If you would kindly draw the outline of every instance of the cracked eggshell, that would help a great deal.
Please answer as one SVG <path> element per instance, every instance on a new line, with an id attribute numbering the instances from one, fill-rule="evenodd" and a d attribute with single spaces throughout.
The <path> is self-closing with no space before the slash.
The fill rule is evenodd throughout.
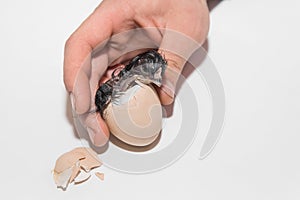
<path id="1" fill-rule="evenodd" d="M 86 156 L 93 156 L 97 158 L 98 156 L 96 152 L 90 148 L 84 147 L 78 147 L 76 148 L 71 151 L 76 152 L 77 152 L 82 154 Z"/>
<path id="2" fill-rule="evenodd" d="M 73 166 L 72 171 L 72 172 L 69 182 L 72 183 L 76 177 L 77 177 L 80 172 L 81 169 L 79 161 Z"/>
<path id="3" fill-rule="evenodd" d="M 77 176 L 75 177 L 74 182 L 75 184 L 79 184 L 84 182 L 88 180 L 91 176 L 91 174 L 89 173 L 84 172 L 86 171 L 81 170 Z"/>
<path id="4" fill-rule="evenodd" d="M 62 155 L 57 159 L 54 170 L 56 173 L 60 173 L 66 170 L 67 169 L 72 167 L 78 161 L 85 158 L 85 155 L 79 152 L 70 151 Z"/>
<path id="5" fill-rule="evenodd" d="M 58 173 L 54 171 L 53 176 L 55 183 L 56 184 L 58 188 L 64 189 L 65 191 L 68 186 L 70 178 L 72 175 L 73 171 L 72 167 L 70 168 L 69 168 L 60 173 Z"/>
<path id="6" fill-rule="evenodd" d="M 137 146 L 144 146 L 152 143 L 158 136 L 161 130 L 162 126 L 162 110 L 160 101 L 158 96 L 155 90 L 152 86 L 140 83 L 134 86 L 135 88 L 130 89 L 131 95 L 123 95 L 127 98 L 127 102 L 122 99 L 122 105 L 117 105 L 110 103 L 104 112 L 104 118 L 112 134 L 118 138 L 126 143 Z"/>
<path id="7" fill-rule="evenodd" d="M 103 181 L 104 179 L 104 173 L 96 172 L 95 174 L 99 179 Z"/>
<path id="8" fill-rule="evenodd" d="M 93 169 L 102 165 L 102 164 L 99 160 L 94 157 L 86 157 L 85 159 L 81 160 L 80 161 L 80 165 L 83 170 L 87 172 L 88 172 L 92 169 Z"/>
<path id="9" fill-rule="evenodd" d="M 85 156 L 85 158 L 80 160 L 80 167 L 86 171 L 87 172 L 93 169 L 102 165 L 102 162 L 100 161 L 96 152 L 89 148 L 85 148 L 81 147 L 82 148 L 78 148 L 74 149 L 74 152 L 78 152 L 84 154 Z"/>
<path id="10" fill-rule="evenodd" d="M 54 170 L 55 172 L 60 173 L 67 169 L 72 167 L 74 165 L 79 161 L 83 161 L 83 167 L 88 170 L 99 166 L 102 164 L 98 158 L 97 153 L 91 149 L 89 148 L 83 147 L 79 147 L 74 149 L 73 150 L 63 154 L 57 159 Z"/>
<path id="11" fill-rule="evenodd" d="M 55 183 L 57 187 L 62 189 L 65 190 L 71 182 L 80 183 L 86 181 L 90 176 L 90 174 L 85 172 L 89 171 L 94 168 L 98 167 L 102 164 L 99 159 L 96 152 L 95 153 L 92 149 L 83 147 L 79 147 L 74 149 L 73 150 L 63 154 L 57 159 L 54 170 L 53 171 L 53 176 Z"/>

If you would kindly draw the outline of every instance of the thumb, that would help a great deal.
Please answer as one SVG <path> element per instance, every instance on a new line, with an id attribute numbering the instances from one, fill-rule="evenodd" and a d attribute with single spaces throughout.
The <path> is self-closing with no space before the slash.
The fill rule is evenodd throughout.
<path id="1" fill-rule="evenodd" d="M 186 62 L 194 51 L 199 47 L 199 43 L 187 35 L 181 32 L 175 30 L 169 29 L 163 29 L 164 34 L 160 46 L 159 51 L 165 58 L 167 62 L 167 67 L 165 73 L 163 77 L 163 82 L 161 88 L 158 89 L 158 93 L 160 97 L 161 102 L 164 106 L 173 103 L 176 88 L 176 84 L 180 76 L 184 66 Z"/>
<path id="2" fill-rule="evenodd" d="M 169 51 L 164 51 L 166 50 L 159 49 L 160 54 L 164 56 L 164 57 L 167 62 L 167 67 L 165 72 L 163 76 L 162 86 L 159 88 L 157 90 L 160 100 L 163 105 L 169 105 L 173 103 L 176 89 L 176 85 L 179 78 L 181 74 L 183 68 L 186 62 L 183 58 Z"/>

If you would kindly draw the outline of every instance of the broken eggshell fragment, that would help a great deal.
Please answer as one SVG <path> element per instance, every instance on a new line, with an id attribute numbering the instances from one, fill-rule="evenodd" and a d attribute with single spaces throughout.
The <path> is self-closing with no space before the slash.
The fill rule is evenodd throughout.
<path id="1" fill-rule="evenodd" d="M 65 170 L 60 173 L 55 172 L 55 171 L 53 172 L 53 176 L 55 183 L 57 186 L 57 188 L 61 188 L 62 190 L 66 190 L 66 189 L 68 186 L 70 182 L 70 178 L 72 175 L 73 171 L 72 167 L 70 168 L 69 168 Z"/>
<path id="2" fill-rule="evenodd" d="M 96 172 L 95 174 L 99 179 L 103 181 L 104 179 L 104 173 Z"/>
<path id="3" fill-rule="evenodd" d="M 53 173 L 53 177 L 56 185 L 65 191 L 69 184 L 73 182 L 76 184 L 81 183 L 89 179 L 91 170 L 102 165 L 101 161 L 97 158 L 97 153 L 92 150 L 93 149 L 83 147 L 79 147 L 72 150 L 62 155 L 57 159 Z"/>
<path id="4" fill-rule="evenodd" d="M 82 170 L 81 170 L 77 176 L 75 177 L 74 182 L 75 184 L 79 184 L 84 182 L 88 180 L 91 176 L 91 174 L 86 172 Z"/>
<path id="5" fill-rule="evenodd" d="M 60 173 L 72 167 L 78 161 L 85 158 L 85 155 L 81 153 L 72 151 L 71 151 L 62 155 L 57 159 L 54 170 L 56 173 Z"/>
<path id="6" fill-rule="evenodd" d="M 79 161 L 80 165 L 80 166 L 84 171 L 88 172 L 93 169 L 102 165 L 103 164 L 99 161 L 100 160 L 94 157 L 86 157 L 86 158 Z"/>

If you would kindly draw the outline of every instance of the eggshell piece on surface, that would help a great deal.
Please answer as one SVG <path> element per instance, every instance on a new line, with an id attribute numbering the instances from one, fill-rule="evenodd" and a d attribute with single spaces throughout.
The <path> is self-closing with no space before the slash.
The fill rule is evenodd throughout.
<path id="1" fill-rule="evenodd" d="M 73 182 L 77 184 L 84 182 L 89 179 L 91 175 L 88 172 L 93 169 L 102 165 L 102 164 L 98 157 L 96 152 L 89 148 L 79 147 L 81 148 L 76 148 L 60 156 L 57 160 L 55 165 L 55 169 L 53 171 L 53 177 L 56 185 L 65 191 L 69 184 Z"/>
<path id="2" fill-rule="evenodd" d="M 60 173 L 69 168 L 70 168 L 78 161 L 85 158 L 85 155 L 79 152 L 75 152 L 72 151 L 65 153 L 58 158 L 55 165 L 54 171 L 58 173 Z"/>
<path id="3" fill-rule="evenodd" d="M 54 172 L 53 176 L 55 181 L 55 185 L 56 184 L 58 188 L 60 188 L 64 190 L 68 187 L 69 181 L 72 174 L 73 173 L 72 168 L 70 168 L 63 171 L 64 172 L 58 173 Z"/>
<path id="4" fill-rule="evenodd" d="M 96 172 L 95 174 L 99 179 L 103 181 L 104 179 L 104 173 Z"/>
<path id="5" fill-rule="evenodd" d="M 92 156 L 96 157 L 98 156 L 96 152 L 90 148 L 84 147 L 78 147 L 76 148 L 71 151 L 76 152 L 77 152 L 82 154 L 86 156 Z"/>
<path id="6" fill-rule="evenodd" d="M 75 177 L 74 182 L 75 184 L 79 184 L 84 182 L 88 180 L 90 178 L 91 174 L 89 173 L 87 173 L 81 170 L 78 175 L 79 176 Z"/>
<path id="7" fill-rule="evenodd" d="M 59 173 L 71 167 L 80 160 L 84 160 L 87 159 L 84 163 L 85 168 L 90 169 L 101 165 L 102 164 L 98 158 L 97 155 L 97 153 L 92 150 L 92 149 L 84 147 L 80 147 L 73 149 L 73 150 L 63 154 L 57 159 L 54 170 L 55 171 L 58 173 Z"/>
<path id="8" fill-rule="evenodd" d="M 102 165 L 102 164 L 99 160 L 94 157 L 87 157 L 84 159 L 80 160 L 80 165 L 83 170 L 87 172 L 88 172 L 92 169 L 93 169 Z"/>
<path id="9" fill-rule="evenodd" d="M 79 160 L 73 167 L 71 176 L 69 182 L 72 183 L 76 177 L 77 177 L 80 172 L 80 165 Z"/>

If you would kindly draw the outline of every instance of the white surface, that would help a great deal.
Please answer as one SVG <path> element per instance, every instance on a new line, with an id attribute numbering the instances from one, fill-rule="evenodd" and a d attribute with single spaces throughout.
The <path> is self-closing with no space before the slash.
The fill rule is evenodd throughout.
<path id="1" fill-rule="evenodd" d="M 1 102 L 0 106 L 1 116 L 1 165 L 0 169 L 1 185 L 1 197 L 12 199 L 160 199 L 250 199 L 300 199 L 300 122 L 300 63 L 299 48 L 300 44 L 299 35 L 300 4 L 298 0 L 282 1 L 272 0 L 231 0 L 220 3 L 211 13 L 211 28 L 209 36 L 209 54 L 215 63 L 223 79 L 227 100 L 227 115 L 223 135 L 216 148 L 210 156 L 202 161 L 197 160 L 200 148 L 201 141 L 197 140 L 185 156 L 169 168 L 152 174 L 142 175 L 131 175 L 119 173 L 104 167 L 98 170 L 105 173 L 105 181 L 99 181 L 95 176 L 82 185 L 70 187 L 64 192 L 57 190 L 52 179 L 51 170 L 54 166 L 56 158 L 61 154 L 81 144 L 74 135 L 72 126 L 66 115 L 66 95 L 62 80 L 63 45 L 68 36 L 97 5 L 99 1 L 45 1 L 30 0 L 26 1 L 0 1 L 0 21 L 1 67 L 0 80 Z M 210 112 L 204 109 L 203 116 Z"/>

